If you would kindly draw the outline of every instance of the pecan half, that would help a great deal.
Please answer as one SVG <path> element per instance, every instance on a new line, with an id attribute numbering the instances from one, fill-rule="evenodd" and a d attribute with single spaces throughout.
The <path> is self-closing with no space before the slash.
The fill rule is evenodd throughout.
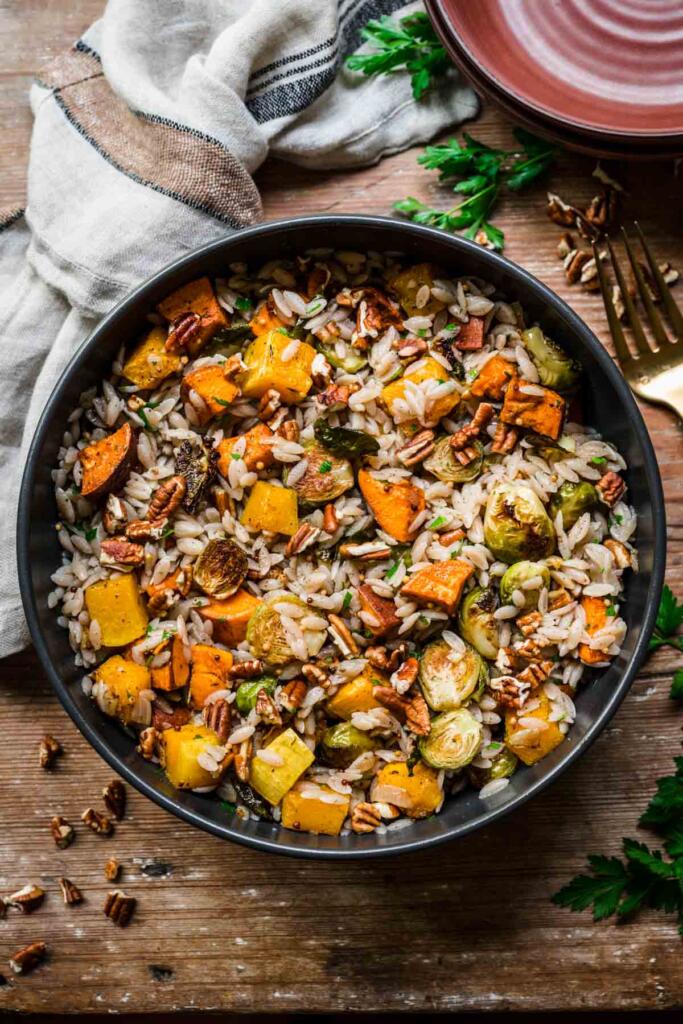
<path id="1" fill-rule="evenodd" d="M 51 819 L 50 828 L 55 844 L 61 849 L 67 848 L 75 840 L 75 831 L 72 825 L 62 816 L 55 816 Z"/>
<path id="2" fill-rule="evenodd" d="M 263 673 L 264 665 L 263 660 L 256 658 L 234 663 L 227 672 L 230 679 L 249 679 L 254 678 Z"/>
<path id="3" fill-rule="evenodd" d="M 509 675 L 502 675 L 491 680 L 489 685 L 493 695 L 499 704 L 514 709 L 518 709 L 522 707 L 529 693 L 529 684 L 519 680 L 513 676 Z"/>
<path id="4" fill-rule="evenodd" d="M 571 227 L 576 224 L 577 214 L 577 210 L 572 206 L 566 203 L 556 194 L 548 193 L 547 216 L 555 223 L 567 227 Z"/>
<path id="5" fill-rule="evenodd" d="M 373 695 L 374 699 L 393 714 L 397 718 L 403 722 L 406 720 L 407 712 L 411 702 L 406 698 L 402 696 L 392 687 L 377 686 L 373 688 Z"/>
<path id="6" fill-rule="evenodd" d="M 21 889 L 5 898 L 6 904 L 20 910 L 25 914 L 30 914 L 39 908 L 43 903 L 45 896 L 45 891 L 39 886 L 28 883 Z"/>
<path id="7" fill-rule="evenodd" d="M 277 433 L 285 440 L 297 443 L 300 435 L 300 429 L 296 420 L 292 419 L 288 419 L 283 421 L 277 428 Z"/>
<path id="8" fill-rule="evenodd" d="M 362 292 L 362 297 L 357 307 L 355 336 L 359 339 L 369 338 L 376 338 L 387 330 L 389 326 L 400 327 L 402 320 L 399 305 L 378 289 L 374 288 L 365 288 Z"/>
<path id="9" fill-rule="evenodd" d="M 284 684 L 278 695 L 278 701 L 281 707 L 285 712 L 292 713 L 298 709 L 302 704 L 307 692 L 308 687 L 304 681 L 299 679 L 294 679 Z"/>
<path id="10" fill-rule="evenodd" d="M 515 621 L 518 627 L 525 637 L 527 637 L 534 633 L 542 621 L 542 617 L 541 613 L 537 611 L 534 611 L 520 617 Z"/>
<path id="11" fill-rule="evenodd" d="M 603 542 L 604 546 L 612 553 L 614 564 L 617 569 L 625 569 L 633 566 L 633 556 L 630 550 L 620 541 L 610 538 Z"/>
<path id="12" fill-rule="evenodd" d="M 112 834 L 115 829 L 111 820 L 105 816 L 98 813 L 94 808 L 90 807 L 83 812 L 81 819 L 92 831 L 99 835 L 103 835 L 107 836 Z"/>
<path id="13" fill-rule="evenodd" d="M 119 890 L 108 892 L 104 906 L 104 914 L 118 926 L 123 927 L 127 926 L 130 921 L 136 906 L 137 900 Z"/>
<path id="14" fill-rule="evenodd" d="M 574 238 L 570 232 L 566 232 L 561 235 L 557 248 L 558 257 L 563 260 L 568 256 L 570 252 L 576 250 L 576 243 Z"/>
<path id="15" fill-rule="evenodd" d="M 601 499 L 608 507 L 612 508 L 622 497 L 626 489 L 626 484 L 619 474 L 612 471 L 609 471 L 601 477 L 596 486 Z"/>
<path id="16" fill-rule="evenodd" d="M 64 904 L 69 905 L 80 904 L 83 900 L 82 891 L 66 877 L 62 877 L 57 880 L 62 893 Z"/>
<path id="17" fill-rule="evenodd" d="M 157 754 L 157 750 L 159 739 L 159 732 L 155 727 L 151 726 L 139 732 L 137 750 L 143 758 L 150 761 L 154 759 Z"/>
<path id="18" fill-rule="evenodd" d="M 416 657 L 408 657 L 402 664 L 390 677 L 391 684 L 398 694 L 402 694 L 406 693 L 414 683 L 417 677 L 419 665 Z"/>
<path id="19" fill-rule="evenodd" d="M 418 433 L 399 449 L 397 453 L 397 458 L 403 465 L 408 466 L 420 463 L 434 451 L 434 439 L 435 435 L 432 430 L 427 429 Z"/>
<path id="20" fill-rule="evenodd" d="M 162 519 L 156 520 L 141 520 L 137 519 L 126 524 L 125 531 L 125 535 L 130 541 L 137 542 L 149 540 L 159 540 L 166 526 L 166 520 Z"/>
<path id="21" fill-rule="evenodd" d="M 223 365 L 223 375 L 227 380 L 234 381 L 239 375 L 248 369 L 240 353 L 233 353 L 226 361 Z"/>
<path id="22" fill-rule="evenodd" d="M 46 733 L 42 738 L 39 745 L 38 761 L 41 768 L 48 769 L 52 767 L 57 757 L 63 753 L 62 746 L 55 738 Z"/>
<path id="23" fill-rule="evenodd" d="M 111 858 L 106 861 L 104 868 L 104 875 L 106 880 L 113 882 L 117 880 L 119 876 L 121 868 L 120 862 L 115 858 Z"/>
<path id="24" fill-rule="evenodd" d="M 140 544 L 132 542 L 127 536 L 120 536 L 106 539 L 101 542 L 100 549 L 100 563 L 105 566 L 127 569 L 132 569 L 144 564 L 145 558 L 144 547 Z"/>
<path id="25" fill-rule="evenodd" d="M 428 348 L 428 344 L 426 340 L 421 338 L 412 338 L 405 340 L 400 338 L 395 344 L 399 358 L 412 360 L 426 352 Z"/>
<path id="26" fill-rule="evenodd" d="M 268 694 L 266 690 L 263 688 L 258 691 L 255 706 L 255 712 L 260 717 L 261 721 L 269 725 L 279 725 L 283 722 L 281 716 L 273 700 Z"/>
<path id="27" fill-rule="evenodd" d="M 352 385 L 331 383 L 328 387 L 316 396 L 318 402 L 330 410 L 341 409 L 347 406 L 351 396 L 358 388 Z"/>
<path id="28" fill-rule="evenodd" d="M 411 700 L 406 712 L 406 728 L 415 735 L 422 736 L 427 736 L 431 728 L 431 723 L 428 705 L 421 694 L 416 694 Z"/>
<path id="29" fill-rule="evenodd" d="M 114 494 L 109 494 L 105 506 L 102 517 L 102 521 L 105 529 L 109 534 L 116 534 L 123 528 L 127 522 L 127 515 L 121 499 Z"/>
<path id="30" fill-rule="evenodd" d="M 381 671 L 393 673 L 405 659 L 408 651 L 408 644 L 405 642 L 401 642 L 396 649 L 390 651 L 387 647 L 381 646 L 367 648 L 365 652 L 365 656 L 370 664 Z"/>
<path id="31" fill-rule="evenodd" d="M 327 673 L 323 671 L 320 667 L 312 663 L 308 663 L 303 665 L 301 670 L 303 675 L 309 684 L 319 686 L 325 689 L 329 684 L 329 679 Z"/>
<path id="32" fill-rule="evenodd" d="M 151 726 L 159 733 L 171 728 L 179 728 L 188 723 L 191 717 L 191 712 L 189 708 L 185 706 L 178 706 L 171 708 L 161 704 L 157 701 L 152 701 L 152 713 Z"/>
<path id="33" fill-rule="evenodd" d="M 307 548 L 313 545 L 320 533 L 320 529 L 312 526 L 310 523 L 305 522 L 300 525 L 298 529 L 286 544 L 284 553 L 288 558 L 299 554 Z"/>
<path id="34" fill-rule="evenodd" d="M 205 705 L 202 711 L 202 715 L 205 725 L 209 728 L 213 729 L 216 734 L 221 745 L 225 744 L 230 734 L 231 728 L 231 708 L 229 703 L 224 698 L 220 698 Z"/>
<path id="35" fill-rule="evenodd" d="M 323 531 L 331 535 L 335 533 L 339 526 L 339 522 L 334 504 L 330 503 L 324 507 L 323 524 Z"/>
<path id="36" fill-rule="evenodd" d="M 155 491 L 148 508 L 147 519 L 153 522 L 160 519 L 168 519 L 181 504 L 186 494 L 187 486 L 185 478 L 181 475 L 175 475 L 164 482 Z"/>
<path id="37" fill-rule="evenodd" d="M 491 448 L 491 452 L 502 453 L 508 453 L 513 450 L 519 438 L 519 431 L 515 428 L 499 420 L 496 426 L 495 433 Z"/>
<path id="38" fill-rule="evenodd" d="M 280 393 L 277 390 L 272 388 L 265 391 L 261 397 L 257 409 L 257 415 L 261 421 L 268 421 L 282 405 Z"/>
<path id="39" fill-rule="evenodd" d="M 548 607 L 549 611 L 555 611 L 570 604 L 573 600 L 571 596 L 564 587 L 562 587 L 550 591 L 548 597 Z"/>
<path id="40" fill-rule="evenodd" d="M 380 810 L 376 804 L 367 802 L 361 802 L 354 807 L 351 817 L 351 830 L 359 834 L 365 834 L 373 832 L 381 824 L 382 818 Z"/>
<path id="41" fill-rule="evenodd" d="M 34 970 L 45 959 L 47 952 L 47 946 L 45 942 L 41 941 L 37 941 L 28 945 L 17 952 L 9 959 L 10 968 L 17 974 L 27 974 Z"/>
<path id="42" fill-rule="evenodd" d="M 359 647 L 348 627 L 339 616 L 330 613 L 329 618 L 329 632 L 333 641 L 344 657 L 355 656 L 359 655 Z"/>
<path id="43" fill-rule="evenodd" d="M 169 332 L 165 343 L 165 347 L 167 351 L 176 353 L 188 348 L 198 339 L 201 331 L 201 316 L 195 312 L 186 312 L 174 319 L 169 326 Z"/>
<path id="44" fill-rule="evenodd" d="M 250 737 L 240 743 L 234 755 L 234 767 L 237 777 L 243 782 L 248 782 L 250 771 L 249 766 L 253 748 L 253 739 Z"/>
<path id="45" fill-rule="evenodd" d="M 117 779 L 113 779 L 102 791 L 102 795 L 105 806 L 112 816 L 117 820 L 122 820 L 125 813 L 127 795 L 125 787 L 121 780 Z"/>
<path id="46" fill-rule="evenodd" d="M 608 188 L 600 195 L 594 196 L 583 213 L 583 219 L 601 233 L 615 221 L 618 210 L 618 198 L 617 193 L 614 189 Z"/>
<path id="47" fill-rule="evenodd" d="M 493 417 L 494 413 L 493 406 L 487 402 L 482 402 L 478 407 L 470 423 L 461 428 L 451 436 L 449 443 L 454 452 L 462 451 L 468 448 L 480 435 L 485 429 Z M 477 455 L 476 449 L 474 449 L 474 455 Z"/>
<path id="48" fill-rule="evenodd" d="M 549 660 L 534 662 L 528 665 L 524 670 L 519 673 L 518 678 L 522 683 L 527 683 L 532 689 L 536 688 L 549 677 L 554 667 L 554 663 Z"/>
<path id="49" fill-rule="evenodd" d="M 585 264 L 589 262 L 592 258 L 591 254 L 587 251 L 583 250 L 574 250 L 567 255 L 564 261 L 564 268 L 567 281 L 571 284 L 578 282 Z"/>

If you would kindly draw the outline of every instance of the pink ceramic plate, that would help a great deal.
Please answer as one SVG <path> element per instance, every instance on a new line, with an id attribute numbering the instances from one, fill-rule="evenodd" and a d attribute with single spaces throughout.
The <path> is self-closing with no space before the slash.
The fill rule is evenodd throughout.
<path id="1" fill-rule="evenodd" d="M 679 0 L 476 0 L 428 0 L 428 6 L 452 55 L 467 74 L 550 126 L 610 142 L 633 140 L 635 146 L 662 143 L 668 148 L 683 140 L 683 3 Z"/>

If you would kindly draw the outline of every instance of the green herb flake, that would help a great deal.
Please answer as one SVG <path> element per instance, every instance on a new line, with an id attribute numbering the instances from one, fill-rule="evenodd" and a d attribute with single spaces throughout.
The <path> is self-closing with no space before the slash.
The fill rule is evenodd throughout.
<path id="1" fill-rule="evenodd" d="M 217 396 L 212 396 L 212 400 L 222 407 L 230 407 L 231 403 Z"/>
<path id="2" fill-rule="evenodd" d="M 606 465 L 607 461 L 606 457 L 593 457 L 590 461 L 592 465 L 598 466 L 602 466 Z"/>
<path id="3" fill-rule="evenodd" d="M 242 297 L 238 297 L 235 301 L 234 306 L 241 312 L 245 312 L 251 309 L 251 303 L 249 299 Z"/>
<path id="4" fill-rule="evenodd" d="M 385 580 L 389 580 L 395 575 L 399 568 L 401 564 L 401 559 L 397 559 L 392 565 L 387 572 L 385 576 Z"/>
<path id="5" fill-rule="evenodd" d="M 346 610 L 350 607 L 352 600 L 352 595 L 350 591 L 346 591 L 344 595 L 342 606 L 342 610 Z"/>
<path id="6" fill-rule="evenodd" d="M 683 669 L 679 669 L 674 673 L 669 695 L 670 699 L 677 700 L 683 699 Z"/>
<path id="7" fill-rule="evenodd" d="M 417 336 L 421 338 L 425 338 L 427 334 L 427 330 L 425 328 L 421 328 L 416 331 Z"/>
<path id="8" fill-rule="evenodd" d="M 329 460 L 325 460 L 320 463 L 319 468 L 319 473 L 324 474 L 329 472 L 332 468 L 332 464 Z"/>
<path id="9" fill-rule="evenodd" d="M 437 517 L 428 524 L 427 528 L 431 530 L 436 530 L 447 522 L 447 518 L 441 515 Z"/>
<path id="10" fill-rule="evenodd" d="M 234 815 L 237 810 L 237 804 L 225 800 L 221 800 L 220 805 L 225 811 L 229 815 Z"/>
<path id="11" fill-rule="evenodd" d="M 290 336 L 289 332 L 286 327 L 279 326 L 281 327 L 276 328 L 276 331 L 288 337 Z"/>
<path id="12" fill-rule="evenodd" d="M 232 452 L 234 453 L 231 453 L 231 459 L 234 461 L 240 461 L 242 457 L 240 454 L 236 453 Z"/>
<path id="13" fill-rule="evenodd" d="M 606 609 L 606 615 L 609 617 L 615 617 L 617 614 L 617 607 L 611 602 Z"/>

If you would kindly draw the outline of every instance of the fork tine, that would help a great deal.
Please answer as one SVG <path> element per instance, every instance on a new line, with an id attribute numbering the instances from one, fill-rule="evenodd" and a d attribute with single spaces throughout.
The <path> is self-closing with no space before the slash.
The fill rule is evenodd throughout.
<path id="1" fill-rule="evenodd" d="M 596 244 L 592 242 L 592 247 L 596 265 L 600 287 L 610 330 L 615 348 L 617 360 L 624 369 L 633 359 L 627 344 L 625 335 L 613 304 L 605 271 L 600 260 Z"/>
<path id="2" fill-rule="evenodd" d="M 658 289 L 668 317 L 678 341 L 683 341 L 683 316 L 674 299 L 659 267 L 653 258 L 637 220 L 634 225 L 653 277 L 657 284 Z"/>
<path id="3" fill-rule="evenodd" d="M 650 355 L 652 350 L 648 342 L 639 318 L 638 314 L 624 278 L 623 273 L 609 238 L 606 240 L 615 274 L 621 293 L 630 326 L 633 332 L 636 345 L 640 355 Z"/>
<path id="4" fill-rule="evenodd" d="M 621 232 L 627 253 L 634 275 L 640 296 L 643 303 L 657 344 L 655 351 L 660 347 L 669 345 L 669 339 L 663 327 L 661 319 L 654 305 L 641 271 L 630 244 L 628 236 L 623 226 Z"/>

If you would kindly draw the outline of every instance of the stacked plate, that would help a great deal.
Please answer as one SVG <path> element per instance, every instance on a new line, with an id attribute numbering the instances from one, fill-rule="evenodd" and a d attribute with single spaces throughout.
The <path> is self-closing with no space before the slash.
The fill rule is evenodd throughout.
<path id="1" fill-rule="evenodd" d="M 449 54 L 475 88 L 505 110 L 517 122 L 573 148 L 601 156 L 653 158 L 683 156 L 683 2 L 677 0 L 463 0 L 426 0 L 429 15 Z"/>

